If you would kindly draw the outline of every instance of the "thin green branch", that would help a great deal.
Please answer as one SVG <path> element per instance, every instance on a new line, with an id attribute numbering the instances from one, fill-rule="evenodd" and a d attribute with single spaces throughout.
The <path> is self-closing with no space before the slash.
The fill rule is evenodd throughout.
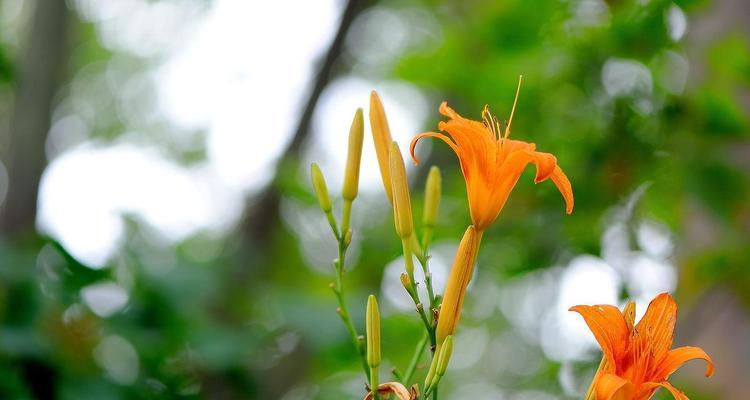
<path id="1" fill-rule="evenodd" d="M 372 397 L 373 400 L 379 400 L 380 398 L 379 394 L 378 393 L 378 367 L 372 367 L 372 369 L 370 375 L 370 389 L 373 396 Z"/>
<path id="2" fill-rule="evenodd" d="M 419 297 L 416 284 L 413 273 L 414 267 L 412 256 L 413 256 L 410 238 L 402 240 L 405 266 L 409 279 L 408 286 L 406 289 L 414 303 L 417 311 L 424 324 L 426 330 L 429 335 L 431 344 L 434 346 L 436 342 L 435 327 L 432 321 L 432 318 L 428 318 L 423 305 Z"/>
<path id="3" fill-rule="evenodd" d="M 338 241 L 338 257 L 334 262 L 334 266 L 336 274 L 336 279 L 332 288 L 338 300 L 338 307 L 337 311 L 348 331 L 351 337 L 352 342 L 360 356 L 363 368 L 368 380 L 370 379 L 370 370 L 366 358 L 365 350 L 359 335 L 351 319 L 346 305 L 344 293 L 343 276 L 345 261 L 345 256 L 347 247 L 342 236 Z"/>
<path id="4" fill-rule="evenodd" d="M 423 354 L 429 338 L 429 335 L 426 331 L 425 333 L 420 341 L 417 345 L 414 353 L 401 380 L 404 385 L 408 387 L 411 380 L 416 370 L 418 364 Z"/>

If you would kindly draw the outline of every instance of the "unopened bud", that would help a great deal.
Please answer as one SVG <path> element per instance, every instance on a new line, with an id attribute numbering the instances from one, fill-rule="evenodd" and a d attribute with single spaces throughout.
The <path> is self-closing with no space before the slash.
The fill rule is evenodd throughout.
<path id="1" fill-rule="evenodd" d="M 458 247 L 446 286 L 436 329 L 436 338 L 438 344 L 442 344 L 446 337 L 453 334 L 458 323 L 466 290 L 473 273 L 474 265 L 482 234 L 471 225 L 466 231 Z"/>
<path id="2" fill-rule="evenodd" d="M 402 273 L 400 276 L 400 279 L 403 286 L 408 290 L 410 290 L 411 286 L 411 282 L 409 277 L 406 273 Z"/>
<path id="3" fill-rule="evenodd" d="M 325 179 L 319 167 L 316 163 L 312 163 L 311 168 L 311 176 L 314 190 L 316 194 L 320 207 L 323 212 L 328 213 L 332 210 L 332 205 Z"/>
<path id="4" fill-rule="evenodd" d="M 436 166 L 431 167 L 431 168 L 427 178 L 425 190 L 425 201 L 422 220 L 424 227 L 429 227 L 431 228 L 435 226 L 440 200 L 441 194 L 441 176 L 439 168 Z"/>
<path id="5" fill-rule="evenodd" d="M 412 235 L 413 225 L 409 190 L 407 177 L 402 155 L 397 144 L 393 141 L 390 148 L 390 169 L 393 194 L 395 227 L 398 234 L 403 239 L 408 238 Z"/>
<path id="6" fill-rule="evenodd" d="M 441 353 L 440 351 L 436 372 L 437 376 L 442 377 L 445 373 L 452 354 L 453 340 L 453 335 L 448 335 L 443 343 L 441 347 Z"/>
<path id="7" fill-rule="evenodd" d="M 360 165 L 363 141 L 364 130 L 363 119 L 363 112 L 361 108 L 357 108 L 350 130 L 348 146 L 348 151 L 342 193 L 342 197 L 346 200 L 354 200 L 358 193 L 358 187 L 360 171 Z"/>
<path id="8" fill-rule="evenodd" d="M 366 313 L 366 334 L 367 356 L 367 362 L 370 367 L 378 367 L 381 361 L 380 338 L 380 315 L 376 297 L 371 294 L 368 298 Z"/>
<path id="9" fill-rule="evenodd" d="M 393 140 L 392 139 L 389 127 L 381 100 L 376 92 L 372 90 L 370 98 L 370 109 L 369 116 L 372 133 L 379 166 L 384 187 L 388 199 L 392 202 L 392 194 L 390 172 L 389 158 L 390 146 Z"/>
<path id="10" fill-rule="evenodd" d="M 344 246 L 347 247 L 351 244 L 352 236 L 352 230 L 350 229 L 345 233 L 344 238 Z"/>

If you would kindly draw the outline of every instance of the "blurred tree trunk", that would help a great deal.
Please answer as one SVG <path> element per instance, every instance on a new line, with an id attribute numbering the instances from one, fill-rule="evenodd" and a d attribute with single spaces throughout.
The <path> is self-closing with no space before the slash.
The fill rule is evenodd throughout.
<path id="1" fill-rule="evenodd" d="M 0 212 L 0 234 L 11 236 L 32 229 L 35 221 L 39 181 L 46 164 L 45 143 L 50 126 L 51 111 L 53 99 L 60 85 L 68 56 L 67 41 L 68 10 L 64 0 L 37 0 L 31 19 L 27 38 L 22 45 L 16 70 L 16 88 L 14 98 L 14 103 L 6 138 L 7 147 L 3 151 L 3 159 L 8 171 L 9 183 L 7 196 Z"/>
<path id="2" fill-rule="evenodd" d="M 284 173 L 297 167 L 297 162 L 309 137 L 311 120 L 321 94 L 325 88 L 336 74 L 336 64 L 342 52 L 345 39 L 353 21 L 365 6 L 366 0 L 349 0 L 342 14 L 337 32 L 325 56 L 321 61 L 293 136 L 279 160 L 277 164 L 275 174 L 270 184 L 253 199 L 248 210 L 243 224 L 246 235 L 255 248 L 263 249 L 273 229 L 280 222 L 279 207 L 281 197 L 279 182 Z"/>

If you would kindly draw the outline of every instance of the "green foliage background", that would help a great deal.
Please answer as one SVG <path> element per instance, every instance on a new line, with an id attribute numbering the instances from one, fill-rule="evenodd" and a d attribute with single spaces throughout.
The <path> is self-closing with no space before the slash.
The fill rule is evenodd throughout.
<path id="1" fill-rule="evenodd" d="M 461 330 L 484 329 L 492 337 L 501 337 L 514 351 L 487 354 L 479 364 L 447 374 L 444 394 L 449 398 L 485 398 L 532 399 L 575 398 L 598 361 L 598 353 L 583 361 L 562 363 L 551 360 L 497 306 L 524 277 L 541 276 L 581 254 L 601 255 L 601 238 L 614 211 L 642 186 L 645 190 L 628 222 L 631 236 L 639 220 L 653 220 L 668 226 L 676 241 L 677 299 L 681 306 L 677 343 L 703 346 L 716 359 L 717 375 L 710 380 L 693 379 L 698 368 L 675 375 L 675 384 L 695 399 L 740 399 L 749 370 L 750 245 L 749 114 L 750 57 L 748 28 L 726 23 L 726 30 L 698 30 L 716 18 L 711 10 L 728 1 L 609 1 L 597 23 L 577 23 L 575 1 L 383 1 L 367 4 L 400 13 L 423 9 L 439 24 L 443 36 L 437 47 L 410 47 L 384 68 L 373 70 L 343 56 L 339 66 L 345 75 L 404 80 L 424 91 L 432 106 L 425 129 L 436 129 L 438 104 L 445 99 L 462 115 L 477 119 L 485 103 L 503 118 L 509 112 L 518 74 L 525 75 L 512 136 L 537 143 L 539 150 L 555 154 L 574 186 L 576 204 L 573 216 L 565 217 L 562 201 L 552 184 L 532 185 L 533 170 L 525 172 L 501 216 L 484 237 L 476 283 L 469 295 Z M 148 230 L 137 219 L 127 218 L 127 244 L 108 268 L 95 271 L 77 262 L 58 242 L 30 231 L 0 240 L 0 399 L 253 398 L 361 398 L 364 391 L 357 358 L 335 312 L 335 299 L 328 286 L 332 276 L 310 267 L 300 248 L 294 225 L 282 217 L 258 242 L 239 229 L 227 238 L 200 234 L 166 250 L 148 241 Z M 380 291 L 384 267 L 397 258 L 400 251 L 384 196 L 366 196 L 355 203 L 355 233 L 360 253 L 346 278 L 349 305 L 361 330 L 366 296 Z M 469 221 L 462 179 L 454 155 L 437 143 L 413 178 L 415 216 L 421 212 L 421 191 L 429 164 L 441 166 L 444 194 L 435 241 L 457 241 Z M 390 312 L 383 322 L 383 350 L 387 364 L 404 368 L 422 331 L 415 314 Z M 126 339 L 137 351 L 140 368 L 135 384 L 118 385 L 92 356 L 101 339 L 112 334 Z M 108 318 L 99 318 L 81 305 L 80 289 L 103 278 L 129 282 L 131 290 L 128 308 Z M 653 90 L 610 97 L 602 84 L 602 67 L 612 58 L 639 62 L 651 73 Z M 306 209 L 316 208 L 304 162 L 283 163 L 273 182 L 283 201 Z M 72 71 L 113 56 L 99 45 L 87 22 L 75 22 L 80 42 L 69 66 Z M 0 92 L 11 97 L 17 54 L 0 49 Z M 670 37 L 666 16 L 676 3 L 690 20 L 687 36 L 677 42 Z M 684 89 L 672 88 L 674 53 L 687 60 L 690 71 Z M 94 134 L 105 139 L 120 131 L 115 120 L 104 114 Z M 186 165 L 204 154 L 171 149 Z M 513 373 L 513 365 L 533 361 L 532 373 Z M 715 325 L 711 316 L 729 314 L 729 324 Z M 576 389 L 564 388 L 564 374 L 572 374 Z M 727 347 L 736 353 L 731 364 L 723 359 Z M 156 132 L 153 141 L 169 148 Z M 212 257 L 194 257 L 205 248 Z M 158 268 L 167 260 L 171 268 Z M 344 131 L 340 151 L 345 151 Z"/>

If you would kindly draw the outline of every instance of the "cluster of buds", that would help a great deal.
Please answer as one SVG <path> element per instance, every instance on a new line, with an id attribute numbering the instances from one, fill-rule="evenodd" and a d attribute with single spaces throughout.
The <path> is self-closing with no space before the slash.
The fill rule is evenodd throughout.
<path id="1" fill-rule="evenodd" d="M 431 168 L 426 183 L 422 227 L 421 243 L 415 230 L 409 185 L 403 157 L 397 143 L 393 141 L 383 105 L 376 92 L 371 92 L 369 115 L 373 138 L 386 197 L 393 208 L 395 230 L 401 241 L 404 257 L 405 272 L 401 278 L 401 282 L 415 303 L 415 307 L 425 325 L 426 333 L 432 348 L 437 347 L 436 337 L 438 299 L 434 295 L 426 255 L 436 223 L 440 201 L 441 183 L 440 170 L 436 167 Z M 328 187 L 323 173 L 317 163 L 311 166 L 312 183 L 320 208 L 325 215 L 333 233 L 339 244 L 339 256 L 334 262 L 336 280 L 331 286 L 339 301 L 337 311 L 345 324 L 362 359 L 363 367 L 368 379 L 368 398 L 379 398 L 379 392 L 394 394 L 400 398 L 418 398 L 418 389 L 415 384 L 409 391 L 404 386 L 411 378 L 414 368 L 410 368 L 403 378 L 403 384 L 399 382 L 378 383 L 378 371 L 381 361 L 380 334 L 380 316 L 376 298 L 372 294 L 368 299 L 366 312 L 365 335 L 360 335 L 351 320 L 344 297 L 343 275 L 345 254 L 352 237 L 350 226 L 352 204 L 358 195 L 364 125 L 362 108 L 356 110 L 349 134 L 348 150 L 341 196 L 343 203 L 341 218 L 337 220 Z M 426 387 L 435 387 L 445 372 L 452 347 L 443 345 L 445 338 L 441 338 L 441 351 L 433 355 L 430 379 Z M 414 257 L 419 261 L 425 274 L 425 284 L 430 300 L 424 304 L 420 299 L 414 274 Z M 419 353 L 427 346 L 423 343 Z"/>

